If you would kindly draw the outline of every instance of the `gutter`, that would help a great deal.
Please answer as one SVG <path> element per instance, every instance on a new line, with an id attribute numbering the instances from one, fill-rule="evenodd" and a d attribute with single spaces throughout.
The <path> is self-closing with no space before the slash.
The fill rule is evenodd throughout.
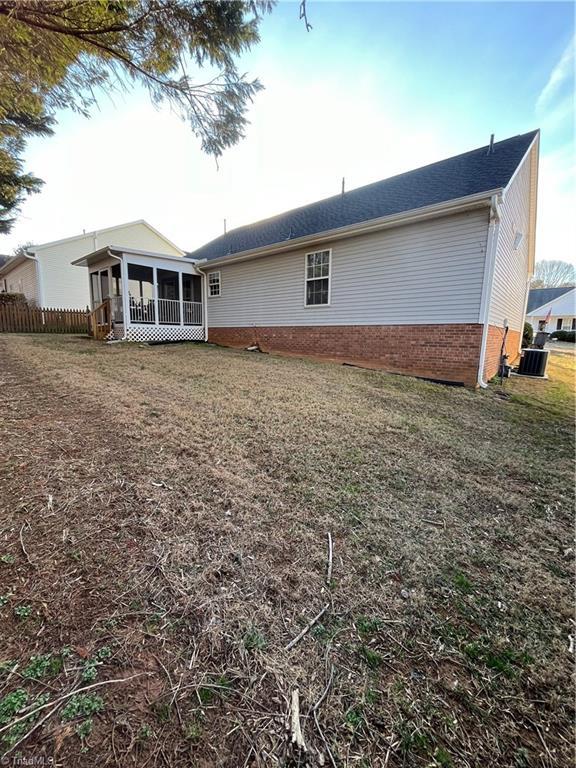
<path id="1" fill-rule="evenodd" d="M 477 383 L 482 388 L 487 388 L 487 384 L 484 380 L 484 367 L 489 326 L 489 320 L 490 300 L 492 293 L 496 255 L 501 217 L 498 209 L 503 196 L 499 193 L 492 195 L 490 202 L 490 217 L 485 266 L 479 322 L 483 325 Z"/>
<path id="2" fill-rule="evenodd" d="M 501 194 L 502 189 L 496 189 L 416 209 L 358 223 L 264 246 L 260 248 L 211 259 L 203 259 L 196 262 L 195 266 L 201 271 L 223 265 L 288 251 L 336 240 L 424 220 L 442 215 L 447 215 L 490 205 L 493 197 L 497 194 Z"/>

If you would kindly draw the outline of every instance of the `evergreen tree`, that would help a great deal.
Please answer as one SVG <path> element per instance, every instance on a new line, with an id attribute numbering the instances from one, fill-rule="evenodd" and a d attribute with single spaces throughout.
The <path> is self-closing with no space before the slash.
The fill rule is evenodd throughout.
<path id="1" fill-rule="evenodd" d="M 20 203 L 27 194 L 37 191 L 43 182 L 23 170 L 22 156 L 26 141 L 30 136 L 51 134 L 56 109 L 72 109 L 87 116 L 101 89 L 127 88 L 137 83 L 144 85 L 155 103 L 168 102 L 190 125 L 194 133 L 200 137 L 203 150 L 216 157 L 244 136 L 247 105 L 262 87 L 257 79 L 251 81 L 237 71 L 235 57 L 258 42 L 260 15 L 271 10 L 273 2 L 265 0 L 82 0 L 0 0 L 0 233 L 9 231 Z M 209 75 L 200 83 L 191 74 L 205 68 Z"/>

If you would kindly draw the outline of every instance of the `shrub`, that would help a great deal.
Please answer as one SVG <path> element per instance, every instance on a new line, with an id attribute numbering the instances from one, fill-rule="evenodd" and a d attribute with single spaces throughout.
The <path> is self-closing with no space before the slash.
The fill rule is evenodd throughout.
<path id="1" fill-rule="evenodd" d="M 13 304 L 27 304 L 27 300 L 24 294 L 18 293 L 12 293 L 2 292 L 0 295 L 0 305 Z"/>
<path id="2" fill-rule="evenodd" d="M 525 322 L 524 325 L 522 340 L 522 348 L 529 348 L 533 341 L 533 327 L 529 322 Z"/>
<path id="3" fill-rule="evenodd" d="M 576 342 L 576 331 L 572 330 L 560 330 L 552 333 L 549 339 L 554 339 L 565 342 L 574 343 Z"/>

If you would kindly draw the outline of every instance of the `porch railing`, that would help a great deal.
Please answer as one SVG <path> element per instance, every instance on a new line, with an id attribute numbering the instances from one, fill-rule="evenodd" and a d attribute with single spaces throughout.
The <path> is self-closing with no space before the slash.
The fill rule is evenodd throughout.
<path id="1" fill-rule="evenodd" d="M 181 304 L 183 313 L 183 325 L 202 325 L 202 303 L 167 299 L 158 299 L 158 324 L 181 325 Z M 130 297 L 129 305 L 130 309 L 130 322 L 137 323 L 153 324 L 156 322 L 155 301 L 151 298 L 144 298 L 138 299 Z M 120 301 L 120 320 L 122 316 L 121 299 Z"/>
<path id="2" fill-rule="evenodd" d="M 202 302 L 197 302 L 183 301 L 184 321 L 184 325 L 202 325 Z"/>
<path id="3" fill-rule="evenodd" d="M 180 324 L 180 301 L 178 300 L 163 299 L 159 298 L 158 301 L 158 309 L 159 323 L 165 324 L 178 325 Z"/>
<path id="4" fill-rule="evenodd" d="M 136 323 L 155 323 L 155 304 L 154 299 L 143 298 L 137 299 L 131 296 L 129 301 L 130 311 L 130 321 Z"/>

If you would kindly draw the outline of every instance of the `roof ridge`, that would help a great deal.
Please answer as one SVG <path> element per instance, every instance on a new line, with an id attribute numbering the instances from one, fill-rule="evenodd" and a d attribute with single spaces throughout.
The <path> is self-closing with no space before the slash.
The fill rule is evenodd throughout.
<path id="1" fill-rule="evenodd" d="M 353 224 L 470 196 L 504 189 L 540 132 L 535 130 L 496 141 L 491 152 L 488 144 L 351 189 L 347 191 L 281 211 L 271 216 L 236 227 L 188 252 L 187 256 L 198 258 L 219 258 L 265 246 L 336 229 Z"/>
<path id="2" fill-rule="evenodd" d="M 218 236 L 209 242 L 223 241 L 229 238 L 232 234 L 273 221 L 278 218 L 292 214 L 304 209 L 308 209 L 343 197 L 343 193 L 333 195 L 288 209 L 256 221 L 236 227 L 223 234 Z M 344 196 L 349 196 L 359 191 L 387 182 L 442 164 L 455 159 L 465 157 L 489 148 L 489 143 L 480 147 L 460 153 L 387 177 L 356 187 L 345 192 Z M 494 143 L 493 149 L 510 141 L 537 135 L 539 128 L 531 131 L 506 138 Z M 195 252 L 190 250 L 187 255 Z"/>

